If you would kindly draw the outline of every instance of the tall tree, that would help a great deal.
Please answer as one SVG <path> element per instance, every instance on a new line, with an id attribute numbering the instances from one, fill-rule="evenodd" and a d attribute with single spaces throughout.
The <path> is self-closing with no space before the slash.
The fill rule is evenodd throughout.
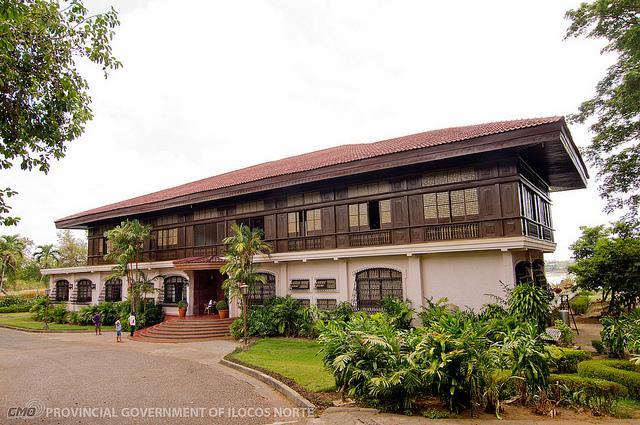
<path id="1" fill-rule="evenodd" d="M 263 275 L 257 273 L 254 264 L 254 256 L 262 254 L 267 254 L 271 252 L 271 247 L 268 243 L 264 242 L 261 229 L 251 229 L 247 226 L 242 224 L 238 226 L 234 224 L 232 227 L 232 235 L 226 238 L 224 242 L 227 246 L 227 250 L 225 254 L 227 261 L 220 271 L 229 277 L 223 283 L 223 287 L 229 294 L 230 298 L 236 298 L 240 296 L 240 284 L 247 284 L 251 291 L 257 283 L 265 283 L 265 279 Z"/>
<path id="2" fill-rule="evenodd" d="M 110 249 L 104 258 L 116 264 L 111 275 L 114 277 L 125 277 L 128 283 L 128 290 L 131 307 L 131 311 L 136 311 L 136 307 L 149 285 L 143 272 L 139 268 L 140 256 L 145 241 L 151 237 L 151 226 L 142 224 L 139 220 L 125 220 L 119 225 L 104 234 L 110 244 Z"/>
<path id="3" fill-rule="evenodd" d="M 600 225 L 594 228 L 584 227 L 582 236 L 572 245 L 576 262 L 569 269 L 576 277 L 576 281 L 579 287 L 590 290 L 603 290 L 603 299 L 609 299 L 609 312 L 614 315 L 622 310 L 635 308 L 640 302 L 640 238 L 636 227 L 627 223 L 618 223 L 609 228 L 604 228 Z"/>
<path id="4" fill-rule="evenodd" d="M 0 292 L 4 292 L 3 288 L 6 278 L 14 275 L 18 269 L 20 263 L 25 256 L 25 252 L 27 248 L 27 240 L 17 235 L 8 235 L 4 236 L 0 236 Z"/>
<path id="5" fill-rule="evenodd" d="M 53 244 L 45 244 L 43 245 L 38 245 L 34 253 L 34 257 L 42 268 L 46 269 L 55 266 L 58 262 L 60 258 L 60 253 Z"/>
<path id="6" fill-rule="evenodd" d="M 91 15 L 80 0 L 0 0 L 0 169 L 7 169 L 18 163 L 22 170 L 36 169 L 45 173 L 49 172 L 51 160 L 64 157 L 67 143 L 79 137 L 83 132 L 86 124 L 92 117 L 87 81 L 77 71 L 77 60 L 84 58 L 101 66 L 106 78 L 109 70 L 117 69 L 122 65 L 113 57 L 110 43 L 114 34 L 114 29 L 119 23 L 117 13 L 112 9 L 106 13 Z M 16 193 L 10 188 L 0 189 L 0 224 L 13 225 L 20 219 L 8 215 L 10 208 L 6 199 Z"/>
<path id="7" fill-rule="evenodd" d="M 74 267 L 86 265 L 87 255 L 87 241 L 79 238 L 76 238 L 70 230 L 62 230 L 57 233 L 57 241 L 59 256 L 59 267 Z"/>
<path id="8" fill-rule="evenodd" d="M 600 194 L 607 202 L 607 212 L 623 208 L 629 218 L 637 217 L 640 204 L 640 146 L 638 142 L 640 134 L 640 2 L 636 0 L 596 0 L 589 3 L 582 3 L 579 8 L 568 11 L 566 15 L 571 22 L 565 37 L 585 37 L 606 40 L 606 45 L 603 49 L 603 53 L 614 53 L 618 58 L 597 85 L 595 96 L 581 104 L 578 113 L 572 116 L 572 120 L 582 123 L 593 120 L 590 127 L 595 136 L 585 151 L 588 161 L 597 168 L 600 181 Z"/>

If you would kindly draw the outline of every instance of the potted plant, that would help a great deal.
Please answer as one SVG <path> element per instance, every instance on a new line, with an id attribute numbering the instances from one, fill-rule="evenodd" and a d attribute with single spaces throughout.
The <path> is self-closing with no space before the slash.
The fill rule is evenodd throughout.
<path id="1" fill-rule="evenodd" d="M 188 304 L 186 300 L 180 300 L 177 304 L 179 315 L 180 318 L 185 318 Z"/>
<path id="2" fill-rule="evenodd" d="M 227 303 L 224 299 L 219 301 L 216 304 L 216 310 L 218 311 L 220 319 L 224 319 L 229 317 L 229 312 Z"/>

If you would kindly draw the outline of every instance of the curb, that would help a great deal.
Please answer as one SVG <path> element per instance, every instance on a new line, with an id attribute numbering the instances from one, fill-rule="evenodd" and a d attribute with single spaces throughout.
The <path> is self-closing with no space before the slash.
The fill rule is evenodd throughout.
<path id="1" fill-rule="evenodd" d="M 92 330 L 63 330 L 29 329 L 11 326 L 11 325 L 0 324 L 0 328 L 15 330 L 28 333 L 93 333 L 96 331 Z M 104 331 L 107 332 L 112 332 L 110 331 Z"/>
<path id="2" fill-rule="evenodd" d="M 295 407 L 309 409 L 314 412 L 316 408 L 315 405 L 291 388 L 283 383 L 263 373 L 251 368 L 229 361 L 225 359 L 221 359 L 219 363 L 227 367 L 234 369 L 259 380 L 284 395 L 287 399 L 293 403 Z"/>

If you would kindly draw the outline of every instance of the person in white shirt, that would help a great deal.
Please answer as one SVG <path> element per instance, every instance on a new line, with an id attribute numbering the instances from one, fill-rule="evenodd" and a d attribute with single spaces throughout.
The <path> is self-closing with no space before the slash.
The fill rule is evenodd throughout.
<path id="1" fill-rule="evenodd" d="M 130 336 L 134 336 L 134 334 L 136 323 L 136 319 L 134 313 L 131 313 L 131 314 L 128 319 L 129 323 L 130 331 Z"/>

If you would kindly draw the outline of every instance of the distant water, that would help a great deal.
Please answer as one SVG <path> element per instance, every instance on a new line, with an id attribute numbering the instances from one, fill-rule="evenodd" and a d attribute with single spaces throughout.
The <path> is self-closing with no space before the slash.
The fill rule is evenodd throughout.
<path id="1" fill-rule="evenodd" d="M 568 276 L 568 272 L 564 271 L 550 271 L 545 273 L 548 282 L 552 285 L 556 285 L 560 283 L 564 279 Z"/>

